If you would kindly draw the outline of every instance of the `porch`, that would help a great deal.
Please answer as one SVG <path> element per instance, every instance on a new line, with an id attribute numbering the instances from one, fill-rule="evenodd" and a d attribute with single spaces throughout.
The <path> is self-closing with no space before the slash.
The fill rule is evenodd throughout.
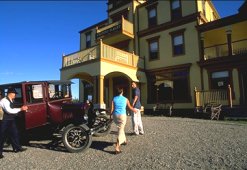
<path id="1" fill-rule="evenodd" d="M 129 82 L 133 81 L 145 83 L 146 79 L 145 73 L 141 71 L 144 67 L 144 59 L 134 54 L 115 48 L 100 41 L 98 45 L 85 50 L 64 56 L 61 71 L 61 80 L 68 80 L 76 78 L 80 79 L 80 95 L 91 94 L 93 102 L 98 107 L 104 108 L 109 105 L 109 99 L 112 99 L 113 93 L 112 89 L 115 87 L 119 79 L 115 79 L 118 77 L 123 78 L 119 80 L 124 84 L 129 84 Z M 130 97 L 130 85 L 124 88 Z M 84 91 L 87 86 L 91 88 L 90 92 Z M 80 97 L 81 100 L 85 100 L 85 97 Z"/>

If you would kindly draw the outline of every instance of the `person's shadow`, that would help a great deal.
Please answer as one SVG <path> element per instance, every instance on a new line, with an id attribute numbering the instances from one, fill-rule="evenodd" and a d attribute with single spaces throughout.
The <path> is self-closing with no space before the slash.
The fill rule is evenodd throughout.
<path id="1" fill-rule="evenodd" d="M 113 146 L 114 143 L 105 141 L 93 141 L 90 147 L 90 148 L 103 151 L 110 154 L 115 154 L 115 151 L 108 151 L 104 149 L 107 148 L 109 146 Z"/>

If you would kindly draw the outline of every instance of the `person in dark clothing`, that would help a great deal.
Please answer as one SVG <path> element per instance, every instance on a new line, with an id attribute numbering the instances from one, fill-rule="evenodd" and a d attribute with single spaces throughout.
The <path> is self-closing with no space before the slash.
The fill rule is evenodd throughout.
<path id="1" fill-rule="evenodd" d="M 132 82 L 133 94 L 132 98 L 133 98 L 132 104 L 133 108 L 134 108 L 138 111 L 136 112 L 132 112 L 132 122 L 133 130 L 135 135 L 140 135 L 138 134 L 143 135 L 144 133 L 143 126 L 141 117 L 141 113 L 140 108 L 141 110 L 140 94 L 140 90 L 137 86 L 135 82 Z"/>
<path id="2" fill-rule="evenodd" d="M 1 106 L 4 112 L 3 117 L 1 124 L 0 133 L 0 159 L 4 157 L 2 153 L 3 151 L 4 142 L 5 142 L 7 136 L 10 138 L 14 153 L 15 152 L 21 152 L 26 150 L 26 149 L 21 147 L 19 139 L 18 132 L 15 120 L 16 115 L 21 111 L 25 111 L 29 108 L 27 106 L 23 106 L 20 108 L 14 108 L 14 105 L 13 100 L 14 100 L 17 93 L 15 89 L 13 88 L 9 88 L 7 92 L 7 97 L 1 99 L 0 104 L 0 108 Z M 8 132 L 9 134 L 6 133 Z"/>

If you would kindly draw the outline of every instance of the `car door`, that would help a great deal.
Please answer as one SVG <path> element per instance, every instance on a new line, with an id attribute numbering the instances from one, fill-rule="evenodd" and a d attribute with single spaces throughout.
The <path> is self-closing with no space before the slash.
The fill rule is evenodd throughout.
<path id="1" fill-rule="evenodd" d="M 25 114 L 25 123 L 26 129 L 31 129 L 37 127 L 43 126 L 43 125 L 47 124 L 47 108 L 45 94 L 45 87 L 44 83 L 40 82 L 40 83 L 29 84 L 25 84 L 25 88 L 24 86 L 25 92 L 25 103 L 28 107 L 28 109 Z"/>

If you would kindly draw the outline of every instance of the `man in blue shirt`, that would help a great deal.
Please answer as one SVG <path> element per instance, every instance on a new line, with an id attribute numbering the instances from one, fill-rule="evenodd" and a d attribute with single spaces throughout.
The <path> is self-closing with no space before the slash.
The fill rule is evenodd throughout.
<path id="1" fill-rule="evenodd" d="M 132 86 L 133 90 L 132 95 L 133 100 L 132 103 L 133 109 L 134 107 L 137 111 L 136 113 L 132 112 L 132 123 L 134 134 L 139 135 L 139 134 L 142 135 L 144 134 L 143 126 L 142 122 L 140 108 L 141 110 L 140 94 L 140 90 L 137 86 L 135 82 L 132 82 Z"/>

